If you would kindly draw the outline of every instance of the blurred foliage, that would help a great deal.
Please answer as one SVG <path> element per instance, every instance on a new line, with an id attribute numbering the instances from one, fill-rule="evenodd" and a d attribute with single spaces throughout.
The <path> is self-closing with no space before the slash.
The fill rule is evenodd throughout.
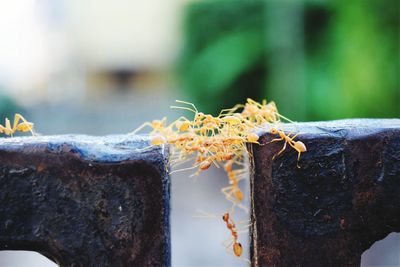
<path id="1" fill-rule="evenodd" d="M 308 71 L 307 84 L 310 102 L 310 117 L 320 119 L 330 119 L 348 117 L 391 117 L 400 115 L 399 59 L 399 2 L 383 0 L 378 1 L 368 0 L 357 0 L 346 3 L 334 2 L 330 6 L 318 8 L 327 14 L 324 29 L 320 30 L 319 36 L 315 39 L 313 44 L 308 39 Z M 313 38 L 309 33 L 309 38 Z"/>
<path id="2" fill-rule="evenodd" d="M 264 6 L 262 1 L 210 1 L 194 3 L 187 7 L 184 25 L 184 47 L 179 70 L 181 74 L 183 85 L 194 99 L 193 100 L 200 108 L 214 113 L 222 108 L 233 106 L 238 100 L 244 103 L 247 96 L 254 96 L 261 97 L 263 93 L 259 90 L 264 86 L 262 78 L 265 72 L 264 39 L 263 27 L 264 21 L 262 10 Z"/>
<path id="3" fill-rule="evenodd" d="M 303 120 L 320 120 L 350 117 L 400 117 L 399 59 L 399 2 L 392 0 L 316 1 L 215 0 L 192 3 L 187 6 L 184 23 L 184 44 L 178 70 L 184 89 L 202 109 L 214 113 L 221 108 L 231 106 L 239 102 L 244 102 L 246 97 L 265 98 L 276 101 L 282 113 L 294 119 Z"/>

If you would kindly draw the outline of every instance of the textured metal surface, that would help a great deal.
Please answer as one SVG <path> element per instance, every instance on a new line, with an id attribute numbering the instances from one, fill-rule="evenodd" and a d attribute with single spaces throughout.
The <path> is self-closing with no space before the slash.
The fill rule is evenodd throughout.
<path id="1" fill-rule="evenodd" d="M 324 122 L 287 124 L 279 127 L 286 132 L 301 132 L 297 139 L 306 144 L 308 151 L 302 154 L 299 164 L 300 168 L 296 167 L 297 153 L 289 146 L 282 155 L 272 160 L 272 157 L 282 148 L 283 142 L 268 143 L 274 136 L 265 131 L 260 140 L 263 145 L 249 146 L 252 153 L 252 175 L 251 179 L 252 209 L 251 214 L 253 223 L 251 231 L 252 239 L 251 257 L 253 266 L 360 266 L 361 254 L 376 241 L 382 239 L 392 232 L 400 232 L 400 120 L 396 119 L 378 120 L 356 119 Z"/>
<path id="2" fill-rule="evenodd" d="M 67 135 L 63 136 L 13 138 L 0 138 L 0 250 L 28 250 L 40 252 L 62 266 L 170 266 L 169 189 L 170 185 L 167 173 L 167 152 L 165 147 L 149 147 L 148 139 L 127 135 L 98 137 Z"/>

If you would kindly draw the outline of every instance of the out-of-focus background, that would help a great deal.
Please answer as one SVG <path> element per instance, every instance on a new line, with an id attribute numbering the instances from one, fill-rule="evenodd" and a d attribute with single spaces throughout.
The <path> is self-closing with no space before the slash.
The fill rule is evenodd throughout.
<path id="1" fill-rule="evenodd" d="M 180 114 L 168 108 L 177 99 L 192 101 L 199 109 L 213 113 L 241 102 L 247 98 L 275 100 L 282 114 L 294 120 L 308 121 L 360 117 L 384 118 L 400 116 L 400 89 L 399 2 L 395 0 L 362 0 L 344 1 L 322 0 L 209 0 L 205 1 L 163 0 L 134 1 L 126 0 L 21 0 L 0 2 L 0 123 L 17 111 L 36 124 L 37 131 L 44 134 L 81 133 L 98 135 L 129 132 L 145 121 L 168 116 L 172 119 Z M 218 191 L 227 183 L 223 173 L 213 170 L 193 181 L 189 178 L 190 172 L 172 176 L 172 254 L 173 266 L 247 266 L 247 262 L 236 259 L 220 244 L 230 236 L 218 216 L 230 207 Z M 363 256 L 362 266 L 400 266 L 400 234 L 391 233 L 384 241 L 375 243 Z M 0 252 L 0 266 L 55 266 L 38 254 L 21 254 L 13 252 Z M 215 214 L 218 218 L 195 219 L 196 209 Z M 246 239 L 245 233 L 241 236 L 243 245 Z"/>

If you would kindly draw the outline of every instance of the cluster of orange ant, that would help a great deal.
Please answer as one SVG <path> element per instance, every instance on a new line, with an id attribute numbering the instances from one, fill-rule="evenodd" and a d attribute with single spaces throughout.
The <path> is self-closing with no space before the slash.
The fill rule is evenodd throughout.
<path id="1" fill-rule="evenodd" d="M 306 151 L 306 146 L 300 141 L 294 141 L 298 134 L 292 136 L 280 130 L 276 126 L 281 119 L 290 121 L 278 113 L 275 103 L 264 100 L 261 104 L 249 98 L 245 104 L 239 104 L 229 109 L 223 109 L 217 117 L 199 112 L 193 103 L 176 100 L 176 102 L 184 106 L 171 106 L 171 108 L 187 110 L 194 114 L 193 119 L 182 117 L 167 125 L 167 119 L 155 120 L 143 124 L 132 133 L 136 133 L 146 127 L 150 127 L 151 145 L 169 144 L 172 151 L 170 166 L 174 167 L 195 157 L 193 166 L 182 170 L 197 168 L 196 174 L 209 169 L 211 165 L 219 167 L 223 164 L 229 180 L 229 185 L 221 189 L 227 200 L 240 207 L 240 202 L 245 198 L 238 182 L 248 176 L 248 168 L 245 159 L 247 154 L 246 143 L 253 143 L 258 144 L 259 136 L 256 131 L 270 125 L 270 133 L 279 136 L 270 142 L 283 141 L 284 145 L 274 158 L 282 153 L 288 145 L 298 152 L 298 162 L 301 154 Z M 233 254 L 240 257 L 242 253 L 242 246 L 238 241 L 237 233 L 228 212 L 222 217 L 231 233 L 233 240 Z"/>
<path id="2" fill-rule="evenodd" d="M 15 114 L 13 124 L 11 124 L 10 120 L 7 118 L 5 118 L 5 124 L 3 125 L 0 124 L 0 134 L 4 134 L 9 136 L 13 136 L 16 132 L 31 132 L 33 136 L 34 135 L 35 135 L 33 130 L 34 124 L 30 122 L 27 121 L 23 116 L 19 114 Z"/>

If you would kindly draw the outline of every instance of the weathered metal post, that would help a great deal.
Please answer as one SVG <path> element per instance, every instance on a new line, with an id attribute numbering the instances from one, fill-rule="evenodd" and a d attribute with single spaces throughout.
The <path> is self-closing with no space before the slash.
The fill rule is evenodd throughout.
<path id="1" fill-rule="evenodd" d="M 282 126 L 285 132 L 300 132 L 298 139 L 306 144 L 308 151 L 302 154 L 299 164 L 300 168 L 296 167 L 297 153 L 288 146 L 285 152 L 274 160 L 271 158 L 282 148 L 283 142 L 268 143 L 274 136 L 265 131 L 261 138 L 261 146 L 255 145 L 249 146 L 252 153 L 251 195 L 252 200 L 251 215 L 253 224 L 251 229 L 252 245 L 251 252 L 252 266 L 283 266 L 287 267 L 300 266 L 360 266 L 361 254 L 374 243 L 392 232 L 400 232 L 400 120 L 396 119 L 378 120 L 358 119 L 311 123 L 297 123 Z"/>
<path id="2" fill-rule="evenodd" d="M 170 240 L 169 213 L 170 185 L 167 169 L 168 152 L 166 147 L 150 147 L 148 140 L 132 136 L 114 136 L 96 137 L 68 135 L 64 136 L 13 138 L 0 138 L 0 250 L 27 250 L 36 251 L 46 256 L 61 266 L 170 266 Z"/>

